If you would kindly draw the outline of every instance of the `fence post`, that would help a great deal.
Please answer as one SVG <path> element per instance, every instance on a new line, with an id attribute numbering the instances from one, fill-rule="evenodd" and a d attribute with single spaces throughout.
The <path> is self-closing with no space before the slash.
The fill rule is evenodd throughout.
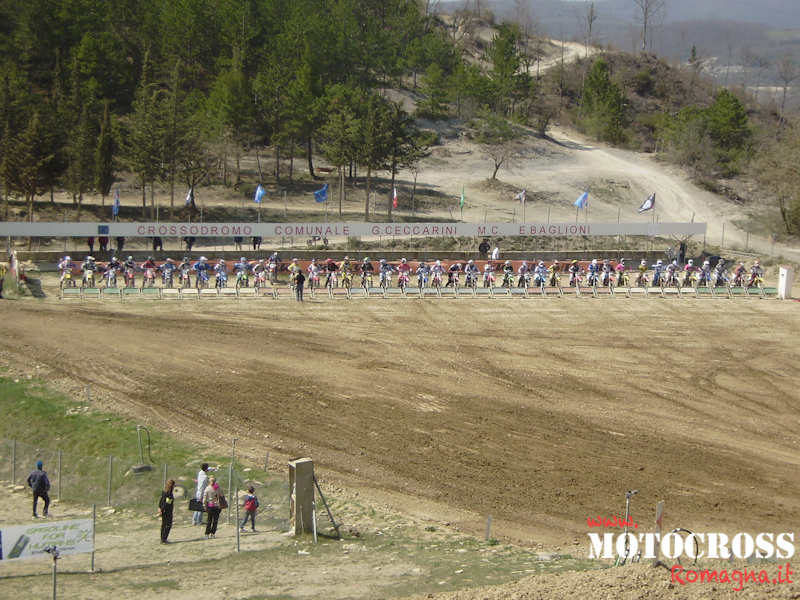
<path id="1" fill-rule="evenodd" d="M 270 453 L 268 452 L 266 453 L 264 469 L 266 471 L 268 470 L 269 458 Z"/>
<path id="2" fill-rule="evenodd" d="M 58 455 L 58 493 L 57 497 L 58 501 L 61 501 L 62 495 L 62 457 L 63 451 L 59 448 Z"/>
<path id="3" fill-rule="evenodd" d="M 235 490 L 236 512 L 236 519 L 237 553 L 241 552 L 240 551 L 240 530 L 241 532 L 240 523 L 240 519 L 238 499 L 238 486 Z M 230 497 L 229 502 L 229 506 L 234 499 Z"/>
<path id="4" fill-rule="evenodd" d="M 93 550 L 91 554 L 91 572 L 94 572 L 95 568 L 95 551 L 94 549 L 96 545 L 96 503 L 93 503 L 93 537 L 94 535 L 93 544 Z"/>
<path id="5" fill-rule="evenodd" d="M 113 455 L 109 455 L 109 464 L 108 487 L 108 493 L 107 506 L 111 508 L 112 481 L 113 459 Z"/>
<path id="6" fill-rule="evenodd" d="M 166 489 L 167 480 L 168 466 L 166 462 L 164 466 L 163 485 L 164 489 Z"/>
<path id="7" fill-rule="evenodd" d="M 12 439 L 12 485 L 16 485 L 16 439 Z"/>

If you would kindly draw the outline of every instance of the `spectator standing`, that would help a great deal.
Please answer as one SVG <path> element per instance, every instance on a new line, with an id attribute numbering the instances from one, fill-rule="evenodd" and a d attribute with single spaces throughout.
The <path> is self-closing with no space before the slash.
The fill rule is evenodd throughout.
<path id="1" fill-rule="evenodd" d="M 259 503 L 253 486 L 248 486 L 248 492 L 244 498 L 244 507 L 245 515 L 240 525 L 240 530 L 243 531 L 249 518 L 251 521 L 252 531 L 256 531 L 255 526 L 255 517 Z"/>
<path id="2" fill-rule="evenodd" d="M 243 250 L 242 249 L 243 236 L 235 236 L 234 239 L 235 249 L 239 251 Z"/>
<path id="3" fill-rule="evenodd" d="M 220 502 L 223 495 L 219 485 L 216 482 L 216 477 L 212 476 L 208 480 L 208 484 L 205 489 L 203 500 L 207 515 L 207 521 L 205 533 L 206 538 L 214 538 L 216 533 L 219 518 L 221 511 Z"/>
<path id="4" fill-rule="evenodd" d="M 106 252 L 108 250 L 108 246 L 109 238 L 106 236 L 100 236 L 98 239 L 99 246 L 99 250 L 102 252 Z"/>
<path id="5" fill-rule="evenodd" d="M 198 501 L 203 502 L 205 489 L 208 484 L 208 477 L 207 472 L 209 467 L 208 463 L 202 463 L 200 470 L 197 476 L 197 486 L 195 495 L 195 499 Z M 195 511 L 192 521 L 192 525 L 199 525 L 203 524 L 203 511 Z"/>
<path id="6" fill-rule="evenodd" d="M 154 236 L 153 239 L 153 252 L 159 251 L 163 251 L 163 245 L 162 238 L 159 236 Z"/>
<path id="7" fill-rule="evenodd" d="M 174 496 L 173 491 L 176 483 L 174 479 L 169 479 L 164 489 L 161 493 L 161 498 L 159 502 L 159 514 L 161 517 L 161 544 L 169 544 L 168 538 L 173 522 Z"/>
<path id="8" fill-rule="evenodd" d="M 87 236 L 87 245 L 89 249 L 89 253 L 92 254 L 94 251 L 94 247 L 95 239 L 93 236 L 89 236 L 88 238 Z"/>
<path id="9" fill-rule="evenodd" d="M 495 261 L 499 260 L 500 255 L 500 251 L 499 246 L 497 246 L 493 249 L 492 254 L 492 260 Z"/>
<path id="10" fill-rule="evenodd" d="M 488 241 L 485 237 L 478 248 L 479 253 L 482 260 L 486 260 L 488 258 L 488 254 L 490 250 L 490 246 Z"/>
<path id="11" fill-rule="evenodd" d="M 262 242 L 262 237 L 258 236 L 254 236 L 251 238 L 253 249 L 254 250 L 259 250 Z"/>
<path id="12" fill-rule="evenodd" d="M 184 237 L 184 242 L 186 246 L 186 251 L 191 251 L 196 239 L 196 238 L 192 236 L 190 237 Z"/>
<path id="13" fill-rule="evenodd" d="M 125 241 L 125 237 L 123 236 L 118 236 L 117 238 L 116 236 L 117 249 L 117 253 L 121 253 L 124 248 Z"/>
<path id="14" fill-rule="evenodd" d="M 0 279 L 0 299 L 3 299 L 3 295 L 2 294 L 5 278 L 3 277 L 1 278 Z"/>
<path id="15" fill-rule="evenodd" d="M 38 501 L 41 497 L 44 503 L 43 516 L 48 518 L 49 514 L 50 499 L 48 494 L 50 487 L 50 483 L 47 475 L 43 468 L 43 463 L 40 459 L 36 464 L 36 468 L 32 471 L 27 479 L 27 485 L 33 490 L 33 517 L 38 519 L 37 508 Z"/>
<path id="16" fill-rule="evenodd" d="M 298 270 L 295 276 L 296 292 L 296 296 L 298 301 L 303 302 L 304 283 L 306 279 L 304 274 L 303 274 L 302 270 Z"/>

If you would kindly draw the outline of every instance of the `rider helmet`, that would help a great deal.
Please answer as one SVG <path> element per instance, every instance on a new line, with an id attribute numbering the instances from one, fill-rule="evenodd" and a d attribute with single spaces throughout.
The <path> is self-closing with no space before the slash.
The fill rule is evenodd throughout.
<path id="1" fill-rule="evenodd" d="M 128 256 L 127 260 L 130 261 L 134 260 L 133 259 L 133 257 L 132 256 Z M 66 258 L 69 259 L 69 257 Z"/>
<path id="2" fill-rule="evenodd" d="M 687 264 L 689 265 L 693 265 L 693 259 L 689 259 Z"/>
<path id="3" fill-rule="evenodd" d="M 511 261 L 510 260 L 506 260 L 505 263 L 506 266 L 510 266 L 511 265 Z"/>
<path id="4" fill-rule="evenodd" d="M 259 264 L 262 264 L 266 261 L 263 259 L 259 259 Z"/>
<path id="5" fill-rule="evenodd" d="M 94 261 L 95 259 L 95 258 L 91 256 L 87 256 L 86 259 L 88 261 Z"/>
<path id="6" fill-rule="evenodd" d="M 314 264 L 318 263 L 317 262 L 317 259 L 316 258 L 312 258 L 312 259 L 311 263 Z"/>
<path id="7" fill-rule="evenodd" d="M 204 256 L 200 256 L 199 259 L 199 261 L 207 261 L 208 259 Z"/>
<path id="8" fill-rule="evenodd" d="M 657 260 L 657 263 L 655 263 L 659 266 L 663 264 L 663 261 L 661 260 Z"/>
<path id="9" fill-rule="evenodd" d="M 557 259 L 553 261 L 554 266 L 555 265 L 560 263 L 559 262 Z"/>
<path id="10" fill-rule="evenodd" d="M 593 259 L 592 262 L 592 264 L 596 265 L 598 261 L 596 260 L 598 259 Z"/>
<path id="11" fill-rule="evenodd" d="M 167 257 L 166 262 L 171 263 L 173 262 L 173 259 L 172 258 L 168 258 Z"/>
<path id="12" fill-rule="evenodd" d="M 245 262 L 246 260 L 246 258 L 244 257 L 240 257 L 240 262 Z"/>
<path id="13" fill-rule="evenodd" d="M 326 262 L 329 264 L 334 262 L 332 258 L 328 257 L 330 258 L 327 258 Z"/>
<path id="14" fill-rule="evenodd" d="M 382 265 L 386 265 L 387 263 L 386 259 L 381 259 L 380 262 Z"/>
<path id="15" fill-rule="evenodd" d="M 153 261 L 154 259 L 154 257 L 150 256 L 148 256 L 147 260 L 149 261 Z"/>
<path id="16" fill-rule="evenodd" d="M 350 260 L 349 256 L 345 256 L 343 260 L 348 261 Z"/>
<path id="17" fill-rule="evenodd" d="M 640 264 L 642 265 L 646 265 L 647 263 L 646 259 L 643 259 Z"/>
<path id="18" fill-rule="evenodd" d="M 538 265 L 540 267 L 544 267 L 545 265 L 544 261 L 540 261 Z"/>
<path id="19" fill-rule="evenodd" d="M 621 264 L 624 264 L 626 259 L 624 258 L 623 257 L 620 261 Z"/>
<path id="20" fill-rule="evenodd" d="M 401 264 L 405 264 L 407 263 L 407 259 L 405 258 L 401 258 Z"/>
<path id="21" fill-rule="evenodd" d="M 578 264 L 578 260 L 576 259 L 575 258 L 572 262 L 573 265 Z"/>
<path id="22" fill-rule="evenodd" d="M 725 260 L 724 258 L 720 258 L 719 261 L 719 265 L 723 265 L 725 264 Z"/>
<path id="23" fill-rule="evenodd" d="M 293 258 L 292 261 L 293 263 L 297 263 L 298 262 L 298 258 Z"/>
<path id="24" fill-rule="evenodd" d="M 436 260 L 435 263 L 436 266 L 441 266 L 441 262 L 440 260 Z"/>
<path id="25" fill-rule="evenodd" d="M 469 260 L 468 263 L 469 265 L 473 265 L 474 264 L 474 260 Z M 403 260 L 405 260 L 404 258 Z"/>
<path id="26" fill-rule="evenodd" d="M 71 260 L 70 257 L 71 256 L 66 256 L 65 255 L 64 260 L 67 261 Z"/>
<path id="27" fill-rule="evenodd" d="M 219 264 L 223 264 L 225 263 L 224 259 L 220 258 L 218 261 Z"/>
<path id="28" fill-rule="evenodd" d="M 528 265 L 527 261 L 523 261 L 522 264 L 522 266 L 526 266 L 527 268 L 527 263 Z"/>
<path id="29" fill-rule="evenodd" d="M 707 260 L 705 260 L 703 264 L 705 266 L 709 266 L 710 264 L 711 263 Z"/>
<path id="30" fill-rule="evenodd" d="M 456 266 L 459 271 L 462 267 L 462 265 L 463 264 L 459 263 L 458 262 Z"/>
<path id="31" fill-rule="evenodd" d="M 745 263 L 744 262 L 740 262 L 740 267 L 745 267 Z"/>
<path id="32" fill-rule="evenodd" d="M 190 261 L 189 260 L 189 257 L 183 257 L 183 261 L 186 262 Z"/>
<path id="33" fill-rule="evenodd" d="M 420 261 L 419 266 L 420 268 L 425 267 L 425 263 L 422 261 Z"/>
<path id="34" fill-rule="evenodd" d="M 760 261 L 756 260 L 754 264 L 754 266 L 760 266 Z"/>

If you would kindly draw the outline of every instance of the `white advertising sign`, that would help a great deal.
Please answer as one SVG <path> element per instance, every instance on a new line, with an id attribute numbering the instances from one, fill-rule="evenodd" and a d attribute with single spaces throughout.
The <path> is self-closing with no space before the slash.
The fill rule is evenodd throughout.
<path id="1" fill-rule="evenodd" d="M 627 223 L 352 223 L 154 223 L 74 223 L 54 222 L 24 223 L 0 222 L 0 236 L 20 237 L 37 236 L 72 237 L 104 236 L 143 237 L 213 237 L 258 236 L 266 238 L 320 236 L 324 237 L 351 236 L 412 237 L 439 236 L 527 236 L 533 237 L 638 235 L 642 236 L 701 235 L 706 233 L 706 223 L 655 223 L 649 222 Z"/>
<path id="2" fill-rule="evenodd" d="M 0 561 L 34 558 L 49 556 L 44 549 L 56 547 L 62 556 L 70 554 L 89 553 L 94 551 L 94 528 L 92 519 L 82 520 L 54 522 L 43 520 L 29 525 L 5 527 L 0 530 Z"/>

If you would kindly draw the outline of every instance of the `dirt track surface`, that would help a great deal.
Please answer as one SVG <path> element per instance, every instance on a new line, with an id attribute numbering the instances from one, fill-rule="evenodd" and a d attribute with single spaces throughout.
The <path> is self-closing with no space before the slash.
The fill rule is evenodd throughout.
<path id="1" fill-rule="evenodd" d="M 587 541 L 586 517 L 623 515 L 625 489 L 639 489 L 632 515 L 650 531 L 656 501 L 666 500 L 665 527 L 687 527 L 696 531 L 795 531 L 800 505 L 797 339 L 800 332 L 797 303 L 772 300 L 647 300 L 643 299 L 417 300 L 306 301 L 85 301 L 3 301 L 0 363 L 40 373 L 79 395 L 88 383 L 99 403 L 196 441 L 227 446 L 232 436 L 241 438 L 236 446 L 256 459 L 269 450 L 275 459 L 310 455 L 326 476 L 417 515 L 425 515 L 478 531 L 491 513 L 496 535 L 555 544 Z"/>

